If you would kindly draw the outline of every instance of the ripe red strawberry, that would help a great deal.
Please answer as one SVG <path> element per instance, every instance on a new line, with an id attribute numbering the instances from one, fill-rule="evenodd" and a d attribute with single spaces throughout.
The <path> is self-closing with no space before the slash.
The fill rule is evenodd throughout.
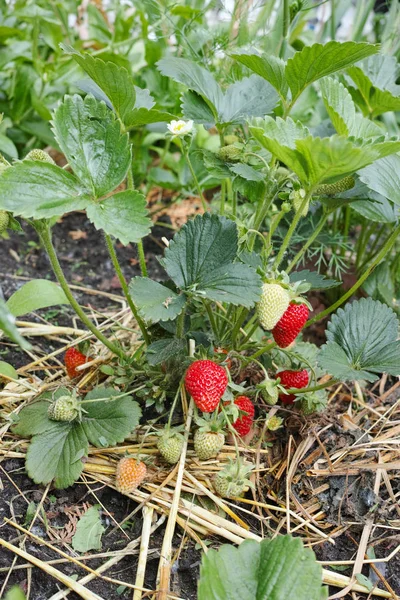
<path id="1" fill-rule="evenodd" d="M 245 396 L 239 396 L 234 400 L 234 404 L 237 405 L 240 410 L 247 413 L 239 417 L 233 424 L 234 429 L 236 430 L 241 437 L 243 437 L 249 433 L 251 429 L 255 412 L 255 409 L 253 404 L 249 398 Z"/>
<path id="2" fill-rule="evenodd" d="M 296 304 L 295 302 L 291 302 L 289 306 L 272 331 L 274 339 L 280 348 L 284 348 L 290 345 L 296 338 L 307 321 L 309 313 L 309 308 L 304 304 Z"/>
<path id="3" fill-rule="evenodd" d="M 228 378 L 224 368 L 210 360 L 197 360 L 189 366 L 185 376 L 185 385 L 187 390 L 192 397 L 196 405 L 202 412 L 209 413 L 213 412 L 216 408 L 224 393 L 228 383 Z"/>
<path id="4" fill-rule="evenodd" d="M 280 383 L 285 389 L 296 388 L 300 389 L 307 387 L 309 381 L 309 377 L 308 373 L 306 369 L 299 371 L 285 370 L 277 373 L 277 377 L 281 379 Z M 280 394 L 279 397 L 283 404 L 293 404 L 295 398 L 295 394 Z"/>
<path id="5" fill-rule="evenodd" d="M 64 357 L 64 361 L 68 376 L 72 379 L 76 378 L 82 375 L 82 372 L 76 371 L 76 367 L 77 367 L 86 363 L 88 359 L 85 355 L 75 348 L 69 348 L 66 352 Z"/>
<path id="6" fill-rule="evenodd" d="M 116 474 L 116 487 L 119 492 L 127 494 L 135 490 L 143 481 L 146 475 L 147 469 L 145 463 L 139 461 L 133 458 L 125 457 L 118 462 Z"/>

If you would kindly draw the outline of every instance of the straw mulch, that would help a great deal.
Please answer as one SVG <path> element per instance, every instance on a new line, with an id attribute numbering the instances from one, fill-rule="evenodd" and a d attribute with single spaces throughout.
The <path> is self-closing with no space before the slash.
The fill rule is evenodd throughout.
<path id="1" fill-rule="evenodd" d="M 123 551 L 104 555 L 104 565 L 94 571 L 73 551 L 62 551 L 49 540 L 57 539 L 57 531 L 50 529 L 49 539 L 38 538 L 33 532 L 12 519 L 7 522 L 32 542 L 47 545 L 60 555 L 60 561 L 68 561 L 86 570 L 88 575 L 76 581 L 48 562 L 42 561 L 22 548 L 0 539 L 0 545 L 51 575 L 65 586 L 64 591 L 55 594 L 48 600 L 62 600 L 72 590 L 85 600 L 100 599 L 85 585 L 97 577 L 133 589 L 133 600 L 149 597 L 161 600 L 179 597 L 169 592 L 171 569 L 182 548 L 173 548 L 172 539 L 177 528 L 184 532 L 183 539 L 192 539 L 206 552 L 205 538 L 237 544 L 248 538 L 258 540 L 287 532 L 301 537 L 305 545 L 318 549 L 325 544 L 335 545 L 343 534 L 356 525 L 362 532 L 352 560 L 324 561 L 324 583 L 341 589 L 336 597 L 357 598 L 356 592 L 364 593 L 369 597 L 398 598 L 379 568 L 379 563 L 392 561 L 400 549 L 399 543 L 384 559 L 368 558 L 367 548 L 393 539 L 399 541 L 400 519 L 399 492 L 395 482 L 396 472 L 400 467 L 400 399 L 395 399 L 400 383 L 390 384 L 384 378 L 369 391 L 342 386 L 332 389 L 329 410 L 322 416 L 308 418 L 286 411 L 286 428 L 269 435 L 270 445 L 266 447 L 264 421 L 259 420 L 257 433 L 248 446 L 241 444 L 240 453 L 257 465 L 253 477 L 254 488 L 244 498 L 229 500 L 218 498 L 213 492 L 212 477 L 235 453 L 233 443 L 228 443 L 216 459 L 201 463 L 194 454 L 189 432 L 193 416 L 193 407 L 183 392 L 181 400 L 186 430 L 186 444 L 179 463 L 171 469 L 162 463 L 157 451 L 154 427 L 143 426 L 120 446 L 103 449 L 91 448 L 81 479 L 87 483 L 97 482 L 113 488 L 116 463 L 122 454 L 138 452 L 148 459 L 149 475 L 145 483 L 130 496 L 138 504 L 135 513 L 140 512 L 143 518 L 142 535 L 129 543 Z M 24 458 L 28 442 L 10 433 L 11 417 L 44 391 L 54 389 L 67 381 L 60 359 L 66 348 L 91 336 L 77 328 L 54 327 L 47 324 L 19 322 L 21 332 L 27 336 L 42 336 L 63 345 L 50 355 L 38 357 L 31 353 L 32 362 L 19 370 L 20 378 L 17 382 L 10 380 L 0 393 L 0 410 L 3 420 L 0 430 L 0 461 L 10 458 Z M 160 556 L 157 591 L 151 591 L 143 587 L 150 535 L 164 523 L 166 528 Z M 122 299 L 108 294 L 122 304 L 120 310 L 103 314 L 101 328 L 108 332 L 118 322 L 124 326 L 113 333 L 133 344 L 136 336 L 129 312 Z M 99 366 L 111 358 L 106 349 L 93 342 L 97 358 L 80 368 L 85 372 L 78 387 L 84 391 L 100 380 Z M 136 581 L 122 581 L 107 576 L 107 570 L 128 554 L 137 554 Z M 382 585 L 370 591 L 355 577 L 368 563 Z M 348 577 L 331 569 L 341 565 L 353 567 L 353 577 Z M 41 519 L 40 509 L 49 490 L 47 485 L 33 520 Z"/>

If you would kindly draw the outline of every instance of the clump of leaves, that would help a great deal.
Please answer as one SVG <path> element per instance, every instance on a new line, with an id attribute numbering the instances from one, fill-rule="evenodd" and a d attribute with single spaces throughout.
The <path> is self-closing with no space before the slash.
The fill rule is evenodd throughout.
<path id="1" fill-rule="evenodd" d="M 294 597 L 298 600 L 325 600 L 328 596 L 328 589 L 322 586 L 322 567 L 317 563 L 314 551 L 304 548 L 300 539 L 288 535 L 278 537 L 272 540 L 264 540 L 260 543 L 253 540 L 246 540 L 237 548 L 231 545 L 224 545 L 217 551 L 212 549 L 203 555 L 198 588 L 198 600 L 229 600 L 234 597 L 243 600 L 286 600 Z"/>
<path id="2" fill-rule="evenodd" d="M 28 474 L 36 483 L 45 484 L 54 481 L 55 488 L 64 488 L 73 484 L 78 478 L 83 468 L 82 459 L 87 456 L 89 443 L 101 449 L 121 442 L 138 426 L 141 413 L 140 406 L 127 395 L 121 395 L 119 391 L 110 388 L 98 387 L 89 392 L 81 402 L 82 417 L 71 422 L 52 421 L 48 415 L 49 403 L 69 393 L 65 388 L 58 389 L 53 396 L 46 393 L 33 403 L 23 408 L 19 414 L 19 421 L 13 428 L 13 432 L 21 436 L 32 438 L 28 448 L 26 459 L 26 469 Z"/>

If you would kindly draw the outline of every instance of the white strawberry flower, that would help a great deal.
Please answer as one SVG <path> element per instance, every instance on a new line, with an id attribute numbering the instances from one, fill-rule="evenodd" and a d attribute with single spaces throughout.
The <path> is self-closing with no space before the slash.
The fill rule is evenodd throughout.
<path id="1" fill-rule="evenodd" d="M 172 135 L 177 136 L 184 136 L 192 132 L 193 126 L 193 120 L 186 121 L 182 120 L 173 120 L 166 126 Z"/>

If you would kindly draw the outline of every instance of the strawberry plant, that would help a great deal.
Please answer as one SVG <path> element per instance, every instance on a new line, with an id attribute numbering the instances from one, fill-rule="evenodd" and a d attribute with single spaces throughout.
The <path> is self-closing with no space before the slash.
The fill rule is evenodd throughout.
<path id="1" fill-rule="evenodd" d="M 378 165 L 396 159 L 400 141 L 356 110 L 357 95 L 349 84 L 348 76 L 361 85 L 356 64 L 368 60 L 368 74 L 379 57 L 375 44 L 333 41 L 304 47 L 286 61 L 272 56 L 236 52 L 231 59 L 254 73 L 223 90 L 210 71 L 186 58 L 168 57 L 158 61 L 159 72 L 183 87 L 182 110 L 184 119 L 172 120 L 171 113 L 154 108 L 147 91 L 137 87 L 126 68 L 63 45 L 62 49 L 89 77 L 86 96 L 65 96 L 52 113 L 52 132 L 70 167 L 62 169 L 43 151 L 31 151 L 23 161 L 8 162 L 4 159 L 0 176 L 0 209 L 13 219 L 23 218 L 37 231 L 60 285 L 37 282 L 40 299 L 32 300 L 30 282 L 8 301 L 14 315 L 59 302 L 69 303 L 89 330 L 116 355 L 120 365 L 103 370 L 124 395 L 136 386 L 149 403 L 158 401 L 160 409 L 175 396 L 182 378 L 199 411 L 207 414 L 219 410 L 220 401 L 238 397 L 222 415 L 221 431 L 204 421 L 195 434 L 195 445 L 200 459 L 217 454 L 230 427 L 242 434 L 254 416 L 242 410 L 240 396 L 273 404 L 280 398 L 283 404 L 299 406 L 307 414 L 323 409 L 328 399 L 323 390 L 338 380 L 372 379 L 371 371 L 399 374 L 397 320 L 392 310 L 373 300 L 356 302 L 334 317 L 327 330 L 328 344 L 310 358 L 296 342 L 305 327 L 336 309 L 361 287 L 382 259 L 393 248 L 400 230 L 397 225 L 353 286 L 320 314 L 308 319 L 313 291 L 335 289 L 340 283 L 325 273 L 301 269 L 302 262 L 325 225 L 349 201 L 352 207 L 357 188 L 367 185 L 372 194 L 385 192 L 374 174 Z M 159 261 L 165 271 L 162 283 L 149 277 L 141 239 L 152 229 L 142 191 L 133 186 L 134 132 L 137 127 L 169 120 L 165 138 L 182 152 L 205 212 L 186 223 L 172 238 Z M 76 300 L 61 267 L 53 242 L 57 219 L 65 213 L 84 209 L 89 220 L 101 231 L 126 299 L 140 330 L 142 343 L 135 352 L 105 334 L 89 319 Z M 24 426 L 24 410 L 15 431 L 40 437 L 64 420 L 80 439 L 81 451 L 86 453 L 85 413 L 71 396 L 56 400 L 39 431 Z M 337 133 L 317 135 L 293 115 L 300 97 L 318 81 L 323 103 Z M 114 245 L 136 243 L 142 274 L 127 282 L 122 272 Z M 198 150 L 193 154 L 199 123 L 216 127 L 219 150 Z M 259 380 L 237 386 L 232 368 L 216 350 L 223 347 L 239 369 L 253 368 Z M 200 169 L 208 171 L 212 180 L 221 182 L 218 203 L 207 204 L 200 181 Z M 67 373 L 73 380 L 81 373 L 75 369 L 87 361 L 86 355 L 71 347 L 64 356 Z M 295 234 L 313 213 L 321 213 L 320 223 L 300 250 Z M 168 431 L 159 448 L 168 462 L 175 463 L 180 440 Z M 193 362 L 189 357 L 189 342 L 192 338 L 199 347 Z M 385 356 L 373 354 L 372 347 L 385 346 Z M 325 371 L 333 377 L 320 384 L 317 377 Z M 28 471 L 35 476 L 31 450 L 28 456 Z M 60 484 L 73 481 L 72 474 L 55 480 Z M 386 324 L 392 322 L 389 345 Z M 33 450 L 41 438 L 33 437 Z M 44 295 L 45 286 L 50 287 L 48 299 Z M 80 460 L 75 465 L 74 474 L 81 468 Z M 143 372 L 147 383 L 140 386 Z M 343 79 L 331 77 L 338 71 Z M 372 339 L 366 334 L 374 327 Z"/>
<path id="2" fill-rule="evenodd" d="M 320 22 L 320 3 L 307 0 L 260 3 L 255 19 L 251 3 L 235 1 L 232 15 L 218 23 L 222 10 L 218 3 L 178 2 L 83 3 L 22 0 L 0 5 L 0 113 L 0 238 L 21 242 L 29 231 L 39 240 L 51 272 L 21 285 L 6 301 L 0 288 L 0 330 L 24 351 L 32 351 L 19 317 L 61 304 L 80 321 L 86 344 L 66 343 L 56 377 L 46 368 L 46 380 L 35 397 L 29 395 L 37 381 L 36 368 L 26 386 L 29 401 L 6 416 L 13 436 L 27 437 L 26 470 L 35 483 L 64 488 L 78 480 L 93 446 L 105 450 L 132 438 L 144 413 L 142 439 L 156 439 L 148 460 L 141 451 L 112 458 L 114 489 L 131 497 L 154 485 L 154 467 L 168 470 L 178 489 L 189 464 L 205 474 L 210 460 L 209 494 L 216 504 L 259 490 L 262 468 L 250 458 L 286 436 L 295 421 L 303 424 L 332 405 L 330 390 L 344 382 L 358 393 L 384 373 L 391 378 L 400 376 L 399 328 L 400 284 L 399 233 L 400 178 L 398 2 L 392 2 L 389 15 L 374 18 L 372 31 L 365 28 L 373 3 L 356 3 L 351 34 L 342 33 L 346 2 L 329 1 L 329 21 Z M 199 598 L 316 598 L 327 597 L 313 554 L 288 536 L 209 552 L 202 561 Z M 62 222 L 72 216 L 85 220 L 94 237 L 79 239 L 80 246 L 99 255 L 98 271 L 114 268 L 104 293 L 119 285 L 124 316 L 110 317 L 106 328 L 79 302 L 61 250 Z M 1 386 L 16 383 L 21 374 L 12 365 L 1 362 Z M 144 247 L 150 237 L 158 246 L 156 258 Z M 174 496 L 169 515 L 181 506 Z M 98 540 L 102 537 L 96 508 Z M 200 521 L 192 531 L 204 532 Z"/>

